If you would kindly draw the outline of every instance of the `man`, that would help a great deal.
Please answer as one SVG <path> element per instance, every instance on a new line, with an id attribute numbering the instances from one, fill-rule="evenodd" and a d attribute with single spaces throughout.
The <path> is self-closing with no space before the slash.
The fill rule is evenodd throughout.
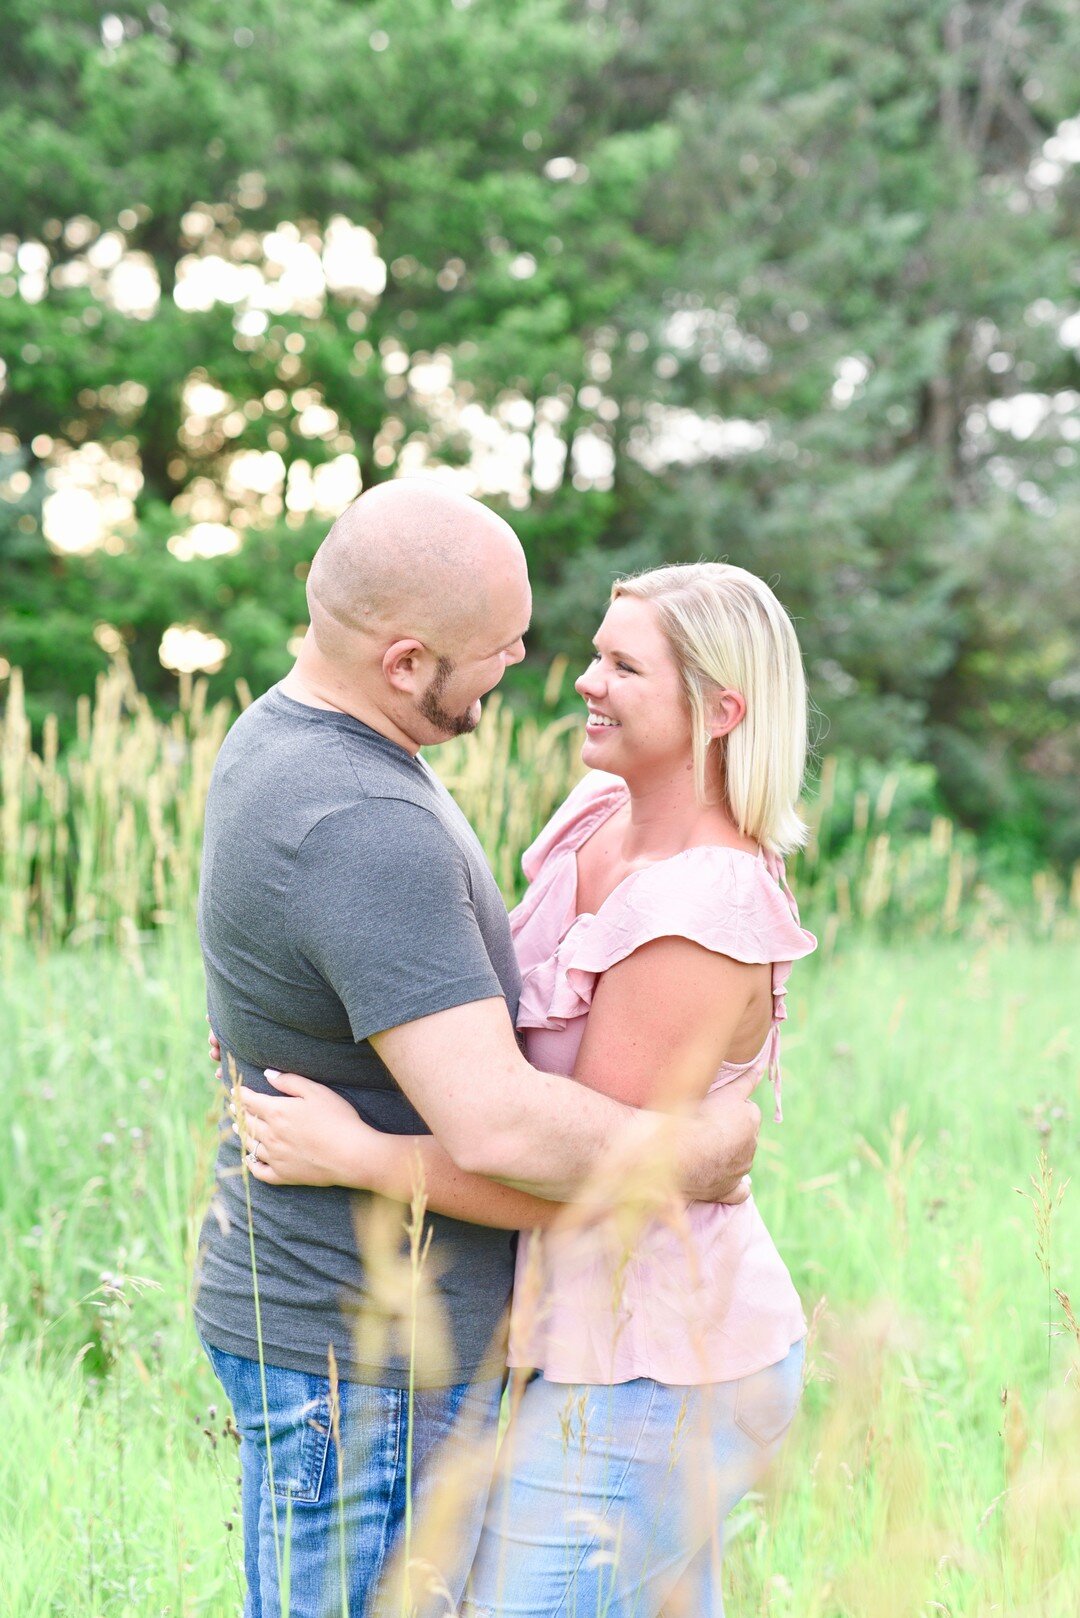
<path id="1" fill-rule="evenodd" d="M 339 519 L 314 559 L 307 586 L 311 622 L 293 672 L 245 712 L 224 742 L 209 791 L 199 916 L 211 1017 L 229 1073 L 265 1091 L 264 1067 L 301 1071 L 338 1088 L 368 1122 L 389 1133 L 433 1133 L 460 1169 L 555 1199 L 570 1199 L 613 1140 L 644 1146 L 659 1127 L 672 1131 L 682 1187 L 696 1199 L 734 1198 L 756 1142 L 757 1108 L 737 1101 L 682 1124 L 626 1108 L 562 1076 L 541 1074 L 526 1064 L 513 1033 L 519 983 L 504 908 L 475 836 L 418 751 L 477 726 L 482 698 L 523 655 L 531 604 L 525 557 L 510 527 L 477 502 L 426 483 L 399 481 L 367 492 Z M 470 1422 L 491 1449 L 500 1398 L 504 1314 L 513 1275 L 511 1231 L 432 1215 L 427 1267 L 447 1330 L 425 1329 L 422 1356 L 394 1327 L 400 1314 L 363 1226 L 364 1197 L 333 1187 L 267 1188 L 242 1168 L 239 1143 L 226 1131 L 218 1154 L 218 1192 L 203 1229 L 196 1306 L 200 1332 L 241 1428 L 248 1615 L 279 1615 L 286 1568 L 293 1618 L 342 1613 L 341 1569 L 352 1615 L 361 1618 L 412 1506 L 434 1490 L 440 1439 Z M 485 1506 L 483 1487 L 472 1490 L 449 1591 L 457 1599 Z M 509 1191 L 506 1226 L 522 1223 Z"/>

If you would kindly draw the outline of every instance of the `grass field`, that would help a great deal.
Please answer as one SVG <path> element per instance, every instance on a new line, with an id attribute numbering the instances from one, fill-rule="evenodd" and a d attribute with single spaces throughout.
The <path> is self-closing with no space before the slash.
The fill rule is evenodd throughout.
<path id="1" fill-rule="evenodd" d="M 1080 1186 L 1065 1186 L 1078 1163 L 1077 1018 L 1069 1003 L 1080 947 L 1037 942 L 881 944 L 851 930 L 794 972 L 786 1060 L 786 1124 L 766 1127 L 754 1177 L 758 1201 L 815 1319 L 811 1387 L 781 1470 L 767 1497 L 751 1497 L 735 1514 L 726 1564 L 731 1615 L 1028 1615 L 1073 1618 L 1080 1607 L 1080 1394 L 1080 1347 L 1055 1288 L 1080 1301 Z M 35 954 L 9 939 L 0 1025 L 8 1100 L 0 1145 L 1 1430 L 0 1614 L 11 1617 L 237 1613 L 240 1600 L 236 1451 L 225 1429 L 227 1412 L 191 1332 L 186 1299 L 199 1207 L 214 1141 L 214 1087 L 206 1060 L 199 962 L 190 934 L 169 929 L 130 955 L 87 947 Z"/>

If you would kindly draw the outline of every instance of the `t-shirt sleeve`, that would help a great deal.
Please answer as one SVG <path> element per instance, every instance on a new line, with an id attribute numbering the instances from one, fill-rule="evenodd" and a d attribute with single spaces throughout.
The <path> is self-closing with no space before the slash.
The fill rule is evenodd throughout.
<path id="1" fill-rule="evenodd" d="M 309 832 L 297 856 L 287 908 L 292 946 L 333 989 L 345 1007 L 355 1040 L 452 1007 L 504 994 L 485 946 L 473 904 L 467 858 L 433 814 L 407 801 L 374 799 L 328 815 Z"/>

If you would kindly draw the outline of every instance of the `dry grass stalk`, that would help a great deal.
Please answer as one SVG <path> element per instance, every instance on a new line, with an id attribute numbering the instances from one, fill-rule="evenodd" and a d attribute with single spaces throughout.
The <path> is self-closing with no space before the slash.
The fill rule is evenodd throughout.
<path id="1" fill-rule="evenodd" d="M 76 739 L 62 751 L 56 720 L 47 720 L 35 749 L 19 670 L 9 676 L 0 729 L 0 931 L 6 938 L 30 938 L 43 945 L 106 938 L 134 951 L 147 930 L 176 919 L 190 926 L 198 880 L 203 807 L 213 761 L 233 715 L 225 702 L 208 707 L 206 681 L 181 679 L 178 710 L 168 721 L 158 718 L 135 687 L 128 666 L 120 660 L 97 683 L 93 699 L 79 699 Z M 998 937 L 1018 923 L 1049 937 L 1073 933 L 1080 908 L 1080 874 L 1067 890 L 1053 873 L 1039 873 L 1033 883 L 1028 916 L 1016 917 L 978 877 L 978 861 L 949 821 L 937 816 L 928 834 L 897 836 L 890 824 L 899 785 L 898 773 L 887 775 L 874 797 L 860 789 L 845 807 L 849 766 L 827 757 L 821 765 L 817 793 L 805 807 L 812 834 L 806 849 L 792 864 L 792 875 L 806 910 L 826 918 L 828 946 L 851 924 L 929 933 L 968 929 L 977 937 Z M 489 699 L 480 732 L 432 750 L 431 760 L 477 830 L 504 894 L 512 901 L 521 893 L 520 854 L 581 775 L 579 719 L 551 717 L 565 672 L 565 661 L 555 660 L 541 713 L 517 716 L 497 692 Z M 241 706 L 251 696 L 239 682 Z"/>

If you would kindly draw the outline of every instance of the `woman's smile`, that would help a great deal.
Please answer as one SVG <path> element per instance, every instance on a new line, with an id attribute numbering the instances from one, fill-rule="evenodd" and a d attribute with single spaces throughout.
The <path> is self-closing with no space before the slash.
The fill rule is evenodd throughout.
<path id="1" fill-rule="evenodd" d="M 607 715 L 595 710 L 590 709 L 587 716 L 586 729 L 590 734 L 596 734 L 606 730 L 621 728 L 618 722 Z"/>

